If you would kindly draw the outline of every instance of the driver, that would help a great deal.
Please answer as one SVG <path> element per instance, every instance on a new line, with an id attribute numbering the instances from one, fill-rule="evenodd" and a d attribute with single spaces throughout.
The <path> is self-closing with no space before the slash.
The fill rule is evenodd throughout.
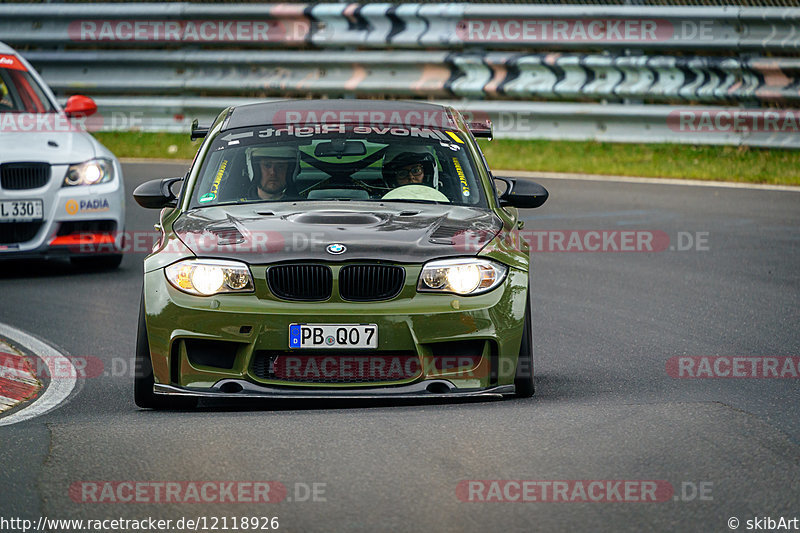
<path id="1" fill-rule="evenodd" d="M 290 194 L 288 190 L 295 169 L 297 156 L 295 149 L 290 147 L 255 148 L 250 154 L 254 176 L 250 187 L 246 195 L 247 199 L 279 200 L 285 198 Z"/>
<path id="2" fill-rule="evenodd" d="M 387 183 L 394 187 L 398 187 L 406 185 L 423 185 L 432 186 L 434 171 L 434 161 L 432 155 L 425 153 L 403 152 L 392 158 L 389 162 L 384 164 L 383 169 L 383 176 Z"/>

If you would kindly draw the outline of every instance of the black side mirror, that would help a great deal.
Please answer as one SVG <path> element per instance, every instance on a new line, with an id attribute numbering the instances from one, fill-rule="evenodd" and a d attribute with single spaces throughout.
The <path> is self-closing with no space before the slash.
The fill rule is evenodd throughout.
<path id="1" fill-rule="evenodd" d="M 548 191 L 541 185 L 532 181 L 521 179 L 519 180 L 510 178 L 498 177 L 493 178 L 506 183 L 506 189 L 499 198 L 501 207 L 510 206 L 520 208 L 535 208 L 539 207 L 545 203 L 549 196 Z"/>
<path id="2" fill-rule="evenodd" d="M 210 127 L 200 127 L 198 119 L 194 119 L 191 125 L 190 141 L 191 140 L 193 141 L 201 138 L 205 138 L 209 133 Z"/>
<path id="3" fill-rule="evenodd" d="M 148 181 L 138 186 L 133 193 L 134 198 L 139 205 L 146 208 L 160 209 L 166 207 L 175 207 L 177 204 L 177 198 L 171 189 L 172 185 L 177 182 L 183 181 L 184 177 L 177 177 L 173 178 L 165 178 Z"/>

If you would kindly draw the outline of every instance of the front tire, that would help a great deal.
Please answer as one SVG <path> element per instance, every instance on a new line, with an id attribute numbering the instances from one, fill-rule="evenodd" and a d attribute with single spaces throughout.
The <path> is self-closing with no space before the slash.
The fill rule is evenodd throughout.
<path id="1" fill-rule="evenodd" d="M 155 394 L 153 390 L 154 386 L 154 377 L 145 320 L 144 307 L 144 300 L 143 295 L 140 303 L 139 318 L 135 358 L 134 395 L 135 402 L 138 407 L 154 409 L 183 408 L 194 408 L 197 404 L 197 400 L 193 398 L 172 398 Z"/>
<path id="2" fill-rule="evenodd" d="M 526 309 L 522 340 L 517 364 L 514 384 L 515 384 L 515 395 L 520 398 L 528 398 L 532 397 L 535 391 L 533 360 L 533 345 L 530 304 L 529 295 L 526 299 Z"/>

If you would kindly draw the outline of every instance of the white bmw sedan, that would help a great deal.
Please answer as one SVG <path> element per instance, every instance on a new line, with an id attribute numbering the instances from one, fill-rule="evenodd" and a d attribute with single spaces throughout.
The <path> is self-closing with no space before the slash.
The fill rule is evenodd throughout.
<path id="1" fill-rule="evenodd" d="M 83 122 L 98 109 L 90 98 L 78 95 L 71 96 L 62 110 L 53 94 L 30 64 L 12 49 L 0 41 L 0 259 L 39 257 L 68 257 L 75 263 L 112 268 L 119 265 L 122 257 L 125 213 L 123 176 L 119 162 L 111 152 L 85 131 Z"/>

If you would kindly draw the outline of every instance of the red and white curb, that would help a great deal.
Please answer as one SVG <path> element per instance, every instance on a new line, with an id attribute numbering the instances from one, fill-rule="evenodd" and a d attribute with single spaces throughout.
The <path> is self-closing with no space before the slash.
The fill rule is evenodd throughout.
<path id="1" fill-rule="evenodd" d="M 0 413 L 9 410 L 22 402 L 29 400 L 37 395 L 43 385 L 36 377 L 32 361 L 0 340 Z"/>
<path id="2" fill-rule="evenodd" d="M 57 407 L 68 398 L 75 387 L 77 373 L 69 359 L 57 349 L 33 336 L 6 324 L 0 323 L 0 336 L 25 349 L 41 360 L 39 363 L 46 364 L 51 376 L 66 376 L 51 380 L 44 392 L 40 394 L 41 384 L 38 379 L 27 371 L 25 366 L 4 365 L 0 370 L 0 383 L 6 383 L 1 380 L 8 380 L 8 388 L 0 393 L 3 398 L 0 403 L 4 403 L 6 399 L 13 401 L 15 406 L 22 401 L 14 398 L 23 397 L 27 393 L 40 395 L 21 409 L 0 418 L 0 427 L 24 421 L 41 415 Z M 0 352 L 10 352 L 0 355 L 0 360 L 11 361 L 20 356 L 17 351 L 11 351 L 9 346 L 0 342 Z M 36 392 L 30 393 L 34 381 L 37 385 Z M 0 413 L 12 407 L 0 408 Z"/>

